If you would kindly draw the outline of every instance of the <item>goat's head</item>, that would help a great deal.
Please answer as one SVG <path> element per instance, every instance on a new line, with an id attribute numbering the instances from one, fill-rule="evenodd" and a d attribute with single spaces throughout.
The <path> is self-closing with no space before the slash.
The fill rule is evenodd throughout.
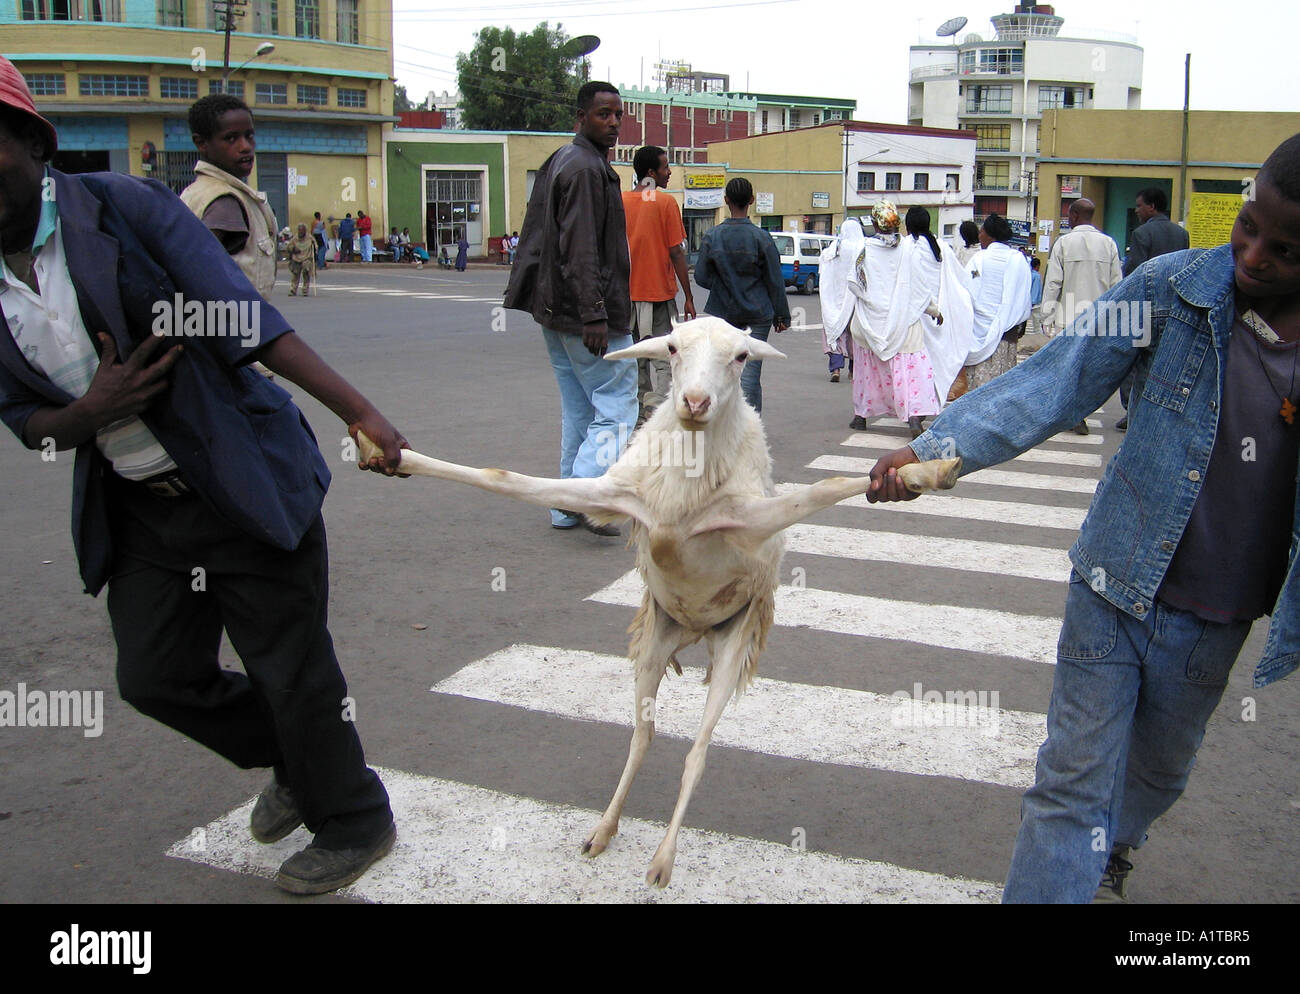
<path id="1" fill-rule="evenodd" d="M 739 384 L 741 372 L 747 361 L 785 358 L 784 354 L 760 339 L 754 338 L 717 317 L 704 317 L 675 326 L 669 335 L 642 339 L 631 347 L 607 354 L 606 359 L 637 358 L 670 359 L 672 372 L 672 403 L 679 420 L 688 428 L 701 428 L 730 405 L 741 402 Z"/>

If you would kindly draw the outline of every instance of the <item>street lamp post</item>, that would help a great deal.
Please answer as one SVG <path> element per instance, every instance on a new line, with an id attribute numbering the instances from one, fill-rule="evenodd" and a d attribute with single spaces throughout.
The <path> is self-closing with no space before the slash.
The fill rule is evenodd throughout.
<path id="1" fill-rule="evenodd" d="M 226 67 L 223 74 L 223 80 L 222 91 L 226 92 L 228 88 L 227 84 L 229 77 L 233 74 L 237 73 L 257 58 L 270 53 L 275 50 L 275 44 L 268 42 L 262 42 L 258 47 L 253 55 L 233 70 L 229 69 L 228 58 L 228 52 Z"/>

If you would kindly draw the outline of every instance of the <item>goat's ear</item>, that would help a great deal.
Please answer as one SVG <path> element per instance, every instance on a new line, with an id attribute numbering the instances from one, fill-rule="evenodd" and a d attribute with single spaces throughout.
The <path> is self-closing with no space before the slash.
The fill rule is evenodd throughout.
<path id="1" fill-rule="evenodd" d="M 754 360 L 783 359 L 786 355 L 761 339 L 750 338 L 747 344 L 750 358 Z"/>
<path id="2" fill-rule="evenodd" d="M 668 336 L 656 336 L 643 339 L 630 347 L 612 352 L 607 353 L 604 358 L 609 360 L 632 358 L 666 359 L 669 355 L 669 349 Z"/>

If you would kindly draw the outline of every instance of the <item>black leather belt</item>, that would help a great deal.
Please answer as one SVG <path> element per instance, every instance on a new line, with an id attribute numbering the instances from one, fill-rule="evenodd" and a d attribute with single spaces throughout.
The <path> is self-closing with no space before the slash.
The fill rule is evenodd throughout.
<path id="1" fill-rule="evenodd" d="M 173 498 L 191 495 L 193 490 L 178 473 L 174 472 L 160 474 L 143 481 L 137 481 L 156 497 Z"/>

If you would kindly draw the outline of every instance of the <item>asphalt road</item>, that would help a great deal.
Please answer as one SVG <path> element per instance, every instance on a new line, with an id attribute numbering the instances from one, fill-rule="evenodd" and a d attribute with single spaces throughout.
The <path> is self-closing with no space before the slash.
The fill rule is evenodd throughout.
<path id="1" fill-rule="evenodd" d="M 788 612 L 773 630 L 759 673 L 769 680 L 737 704 L 734 744 L 715 744 L 685 823 L 702 834 L 683 838 L 673 885 L 660 896 L 639 883 L 662 828 L 629 826 L 605 856 L 588 863 L 576 851 L 615 786 L 630 739 L 626 719 L 592 710 L 601 658 L 622 656 L 632 612 L 611 588 L 634 564 L 622 541 L 550 529 L 546 511 L 438 480 L 387 480 L 354 470 L 343 459 L 344 426 L 313 400 L 295 391 L 336 474 L 324 511 L 332 546 L 331 626 L 369 761 L 402 782 L 396 869 L 372 888 L 314 900 L 992 900 L 1003 880 L 1015 836 L 1019 801 L 1051 690 L 1050 650 L 1063 605 L 1065 572 L 1054 572 L 1105 462 L 1121 442 L 1114 398 L 1098 417 L 1100 445 L 1059 438 L 1039 447 L 1046 460 L 999 467 L 1057 482 L 961 482 L 950 510 L 910 512 L 842 505 L 817 515 L 784 560 Z M 72 728 L 0 728 L 0 900 L 15 902 L 288 902 L 249 860 L 250 842 L 223 839 L 223 819 L 262 789 L 265 774 L 239 770 L 120 702 L 115 692 L 113 643 L 104 606 L 81 594 L 68 530 L 72 457 L 45 462 L 12 439 L 0 443 L 0 482 L 5 526 L 0 542 L 0 690 L 103 690 L 103 734 Z M 558 463 L 559 399 L 538 331 L 522 313 L 497 311 L 505 270 L 454 272 L 331 267 L 316 298 L 272 297 L 307 341 L 380 407 L 419 450 L 454 461 L 554 476 Z M 1300 680 L 1251 689 L 1265 628 L 1257 624 L 1212 722 L 1186 797 L 1158 823 L 1132 881 L 1138 902 L 1293 902 L 1300 898 L 1297 820 L 1300 815 Z M 797 327 L 773 340 L 790 358 L 764 364 L 764 415 L 778 483 L 813 483 L 843 459 L 871 459 L 906 433 L 887 418 L 871 428 L 878 447 L 850 444 L 850 384 L 828 384 L 819 335 Z M 853 718 L 920 684 L 928 690 L 994 693 L 1004 722 L 995 735 L 856 727 Z M 689 739 L 661 731 L 628 801 L 627 818 L 661 825 L 670 816 Z M 698 668 L 664 688 L 680 702 L 689 737 L 704 703 Z M 816 297 L 791 296 L 806 325 L 820 322 Z M 494 683 L 484 662 L 514 645 L 502 673 Z M 991 543 L 983 548 L 935 544 L 950 539 Z M 682 661 L 699 668 L 704 650 L 692 648 Z M 522 692 L 509 677 L 543 677 Z"/>

